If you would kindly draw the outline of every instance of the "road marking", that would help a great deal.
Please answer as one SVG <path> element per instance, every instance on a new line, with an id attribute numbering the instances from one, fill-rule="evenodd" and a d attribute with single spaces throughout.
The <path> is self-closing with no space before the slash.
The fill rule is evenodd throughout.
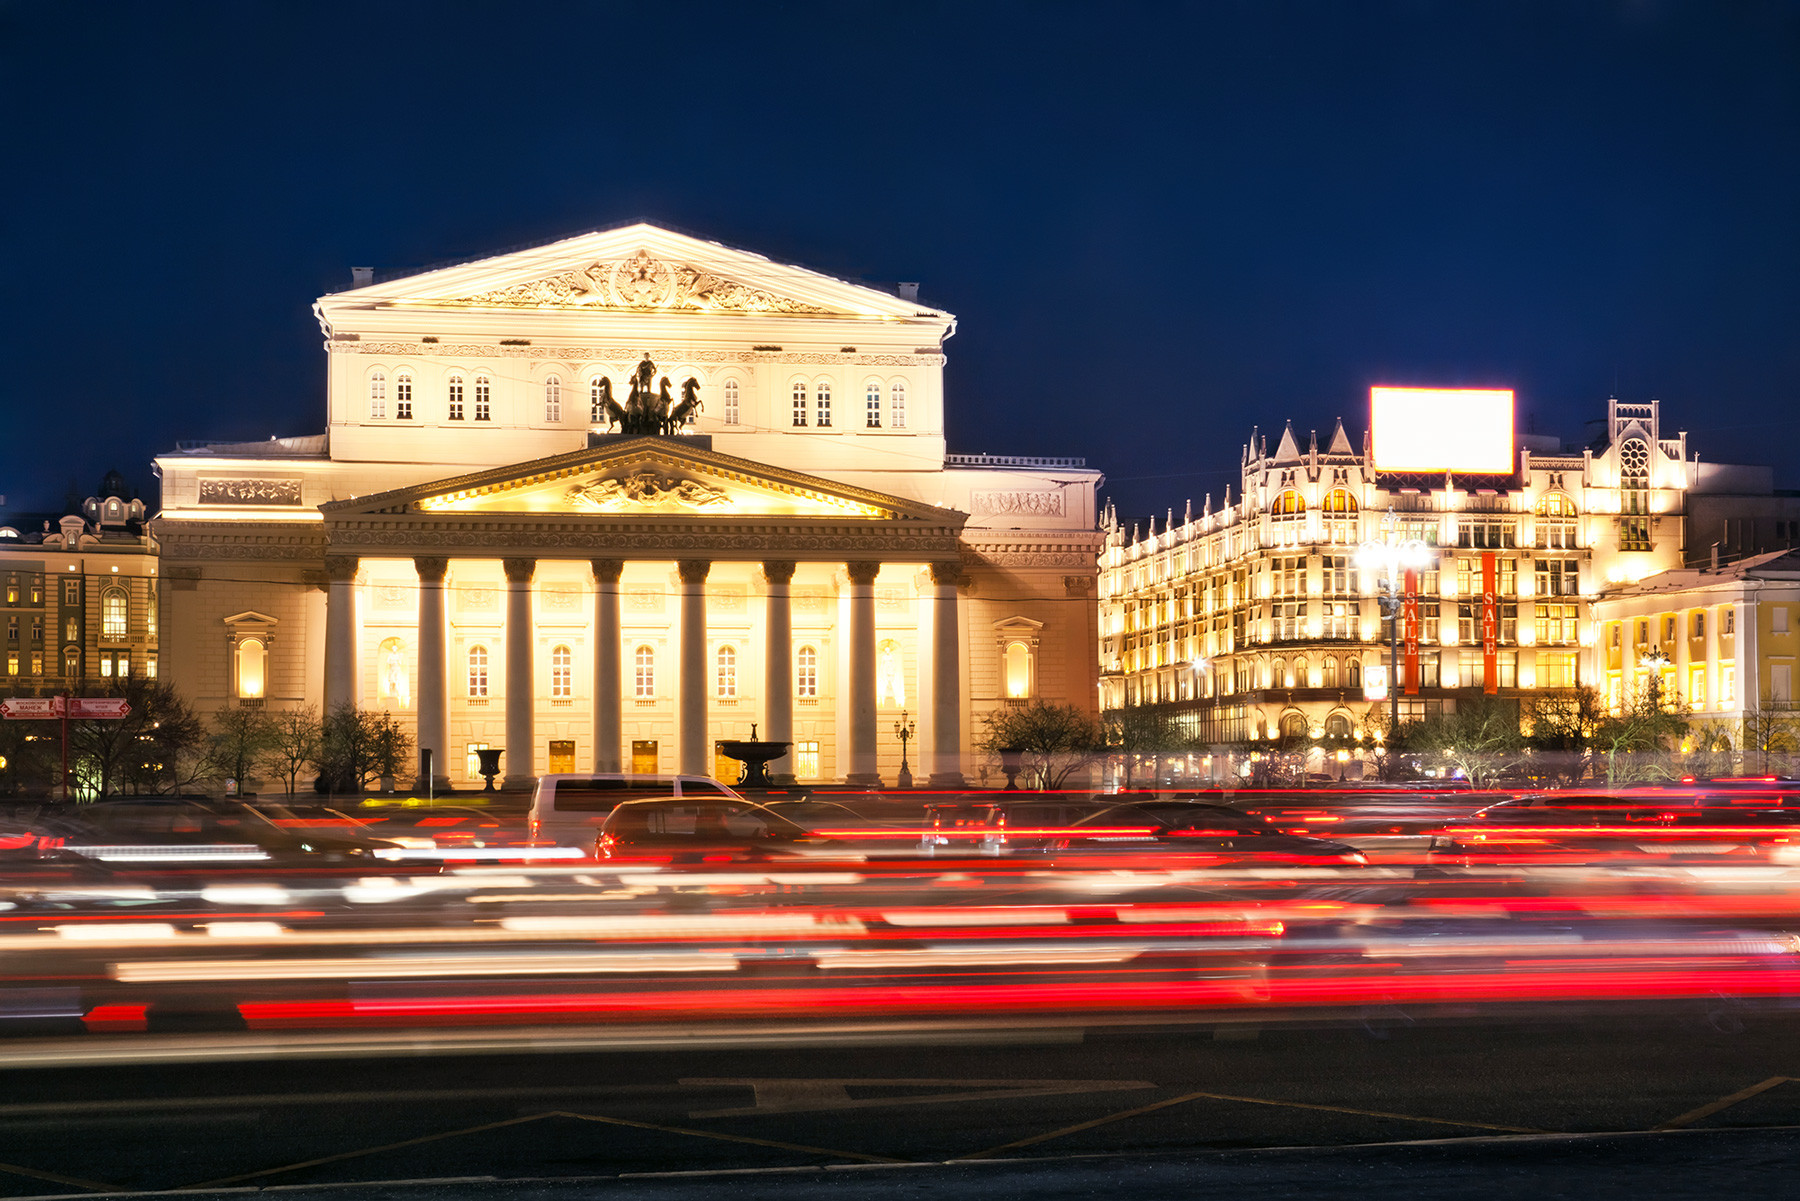
<path id="1" fill-rule="evenodd" d="M 1794 1079 L 1786 1076 L 1775 1076 L 1681 1115 L 1652 1128 L 1657 1131 L 1664 1131 L 1680 1129 Z"/>
<path id="2" fill-rule="evenodd" d="M 756 1100 L 752 1106 L 693 1111 L 689 1115 L 693 1119 L 959 1102 L 1041 1096 L 1148 1089 L 1158 1087 L 1152 1082 L 1108 1080 L 956 1079 L 929 1078 L 681 1078 L 680 1085 L 699 1087 L 750 1087 Z M 852 1098 L 847 1091 L 848 1086 L 935 1088 L 949 1090 L 927 1094 Z"/>
<path id="3" fill-rule="evenodd" d="M 117 1185 L 91 1181 L 6 1163 L 0 1163 L 0 1172 L 10 1173 L 26 1177 L 90 1190 L 97 1192 L 111 1192 L 120 1189 Z"/>
<path id="4" fill-rule="evenodd" d="M 911 1162 L 894 1158 L 742 1136 L 663 1125 L 598 1115 L 558 1111 L 553 1115 L 607 1124 L 676 1134 L 712 1140 L 759 1146 L 858 1161 L 869 1164 L 893 1165 Z"/>
<path id="5" fill-rule="evenodd" d="M 1547 1132 L 1535 1128 L 1426 1117 L 1356 1108 L 1212 1093 L 1195 1091 L 1155 1103 L 1066 1127 L 1043 1134 L 999 1145 L 967 1155 L 955 1157 L 951 1162 L 984 1159 L 1006 1151 L 1034 1145 L 1083 1131 L 1196 1100 L 1205 1099 L 1394 1119 L 1406 1121 L 1519 1134 L 1542 1134 Z"/>
<path id="6" fill-rule="evenodd" d="M 245 1173 L 184 1186 L 187 1190 L 210 1189 L 246 1181 L 261 1179 L 289 1172 L 455 1137 L 534 1122 L 553 1115 L 540 1113 L 438 1133 L 313 1159 L 249 1173 Z"/>

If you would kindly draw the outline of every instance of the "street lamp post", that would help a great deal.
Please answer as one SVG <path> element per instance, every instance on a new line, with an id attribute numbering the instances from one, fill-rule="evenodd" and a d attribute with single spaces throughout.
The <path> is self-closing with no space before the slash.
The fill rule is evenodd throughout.
<path id="1" fill-rule="evenodd" d="M 1359 570 L 1384 569 L 1379 600 L 1382 612 L 1390 621 L 1390 655 L 1388 687 L 1390 706 L 1390 735 L 1399 729 L 1399 682 L 1398 677 L 1400 617 L 1404 601 L 1401 571 L 1423 569 L 1433 561 L 1432 553 L 1424 541 L 1417 539 L 1399 539 L 1397 514 L 1390 508 L 1382 520 L 1382 539 L 1363 542 L 1354 557 Z"/>
<path id="2" fill-rule="evenodd" d="M 915 723 L 909 720 L 905 709 L 902 709 L 899 720 L 895 722 L 894 731 L 902 746 L 902 759 L 897 778 L 898 788 L 909 789 L 913 786 L 913 777 L 907 759 L 907 745 L 915 730 Z"/>

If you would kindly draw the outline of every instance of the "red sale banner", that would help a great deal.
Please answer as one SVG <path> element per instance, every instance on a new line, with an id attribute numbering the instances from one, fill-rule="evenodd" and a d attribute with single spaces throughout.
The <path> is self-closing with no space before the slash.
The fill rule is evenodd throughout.
<path id="1" fill-rule="evenodd" d="M 1492 694 L 1497 692 L 1498 607 L 1496 576 L 1497 572 L 1496 557 L 1492 552 L 1485 552 L 1482 557 L 1482 575 L 1483 585 L 1481 623 L 1484 669 L 1484 692 Z"/>
<path id="2" fill-rule="evenodd" d="M 1418 574 L 1415 570 L 1407 569 L 1404 576 L 1403 624 L 1402 633 L 1405 657 L 1405 695 L 1417 695 L 1419 690 L 1419 621 Z"/>

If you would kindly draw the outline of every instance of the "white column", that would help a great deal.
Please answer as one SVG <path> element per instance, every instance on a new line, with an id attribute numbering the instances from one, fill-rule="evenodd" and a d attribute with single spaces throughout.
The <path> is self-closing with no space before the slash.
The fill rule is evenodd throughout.
<path id="1" fill-rule="evenodd" d="M 622 724 L 621 631 L 619 584 L 623 567 L 622 560 L 596 559 L 591 564 L 596 583 L 594 707 L 594 771 L 599 772 L 617 772 L 621 770 Z"/>
<path id="2" fill-rule="evenodd" d="M 966 788 L 963 766 L 961 712 L 959 584 L 962 570 L 961 562 L 934 562 L 929 566 L 934 588 L 932 658 L 933 693 L 932 704 L 932 765 L 928 783 L 931 788 Z"/>
<path id="3" fill-rule="evenodd" d="M 1689 681 L 1691 616 L 1690 610 L 1676 608 L 1675 613 L 1676 619 L 1675 662 L 1675 679 L 1676 695 L 1688 704 L 1692 703 Z"/>
<path id="4" fill-rule="evenodd" d="M 504 773 L 503 786 L 508 789 L 530 789 L 535 783 L 534 713 L 536 700 L 534 686 L 534 638 L 532 592 L 535 560 L 530 558 L 509 558 L 502 561 L 508 584 L 506 631 L 506 743 L 502 766 Z"/>
<path id="5" fill-rule="evenodd" d="M 682 586 L 679 644 L 679 698 L 678 770 L 684 774 L 711 776 L 712 758 L 708 742 L 705 583 L 711 564 L 705 560 L 682 560 L 677 564 Z"/>
<path id="6" fill-rule="evenodd" d="M 442 557 L 415 557 L 414 564 L 419 577 L 418 638 L 419 687 L 417 745 L 419 752 L 430 750 L 432 755 L 431 786 L 439 791 L 451 787 L 447 771 L 449 760 L 446 630 L 444 591 L 448 560 Z M 415 781 L 415 790 L 425 790 L 425 781 Z"/>
<path id="7" fill-rule="evenodd" d="M 1739 601 L 1733 607 L 1735 611 L 1735 642 L 1737 707 L 1742 712 L 1747 713 L 1761 709 L 1761 686 L 1757 676 L 1756 639 L 1756 607 Z"/>
<path id="8" fill-rule="evenodd" d="M 762 568 L 767 586 L 765 610 L 765 726 L 763 738 L 770 741 L 791 742 L 793 737 L 794 665 L 793 658 L 790 587 L 797 564 L 793 561 L 764 561 Z M 791 753 L 769 762 L 771 779 L 779 783 L 793 783 L 793 762 Z"/>
<path id="9" fill-rule="evenodd" d="M 1708 711 L 1719 711 L 1722 707 L 1719 696 L 1720 678 L 1720 653 L 1719 633 L 1720 609 L 1715 606 L 1701 610 L 1705 615 L 1705 661 L 1707 696 L 1707 703 L 1705 707 Z"/>
<path id="10" fill-rule="evenodd" d="M 328 583 L 325 653 L 325 676 L 324 701 L 326 715 L 339 706 L 357 703 L 354 595 L 354 581 L 360 561 L 354 556 L 334 556 L 326 558 L 325 567 Z"/>
<path id="11" fill-rule="evenodd" d="M 881 783 L 877 768 L 876 727 L 876 653 L 873 584 L 881 565 L 873 562 L 852 562 L 845 565 L 849 580 L 850 611 L 848 644 L 849 688 L 848 772 L 845 783 L 858 786 L 879 787 Z"/>

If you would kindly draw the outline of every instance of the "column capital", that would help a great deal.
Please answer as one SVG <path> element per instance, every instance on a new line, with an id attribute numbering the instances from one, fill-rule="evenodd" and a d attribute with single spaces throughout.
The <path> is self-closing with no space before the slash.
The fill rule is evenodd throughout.
<path id="1" fill-rule="evenodd" d="M 592 559 L 590 563 L 593 575 L 597 582 L 607 584 L 616 584 L 620 581 L 625 561 L 618 559 Z"/>
<path id="2" fill-rule="evenodd" d="M 514 583 L 530 583 L 535 575 L 536 560 L 532 558 L 504 558 L 502 562 L 505 575 L 508 581 Z"/>
<path id="3" fill-rule="evenodd" d="M 417 573 L 422 582 L 442 583 L 447 573 L 448 563 L 447 557 L 429 556 L 420 556 L 413 559 Z"/>
<path id="4" fill-rule="evenodd" d="M 797 561 L 785 560 L 767 560 L 762 562 L 762 573 L 768 583 L 786 584 L 790 583 L 797 569 Z"/>
<path id="5" fill-rule="evenodd" d="M 879 562 L 861 561 L 853 561 L 845 563 L 845 568 L 851 584 L 865 586 L 873 584 L 882 566 Z"/>
<path id="6" fill-rule="evenodd" d="M 360 561 L 356 556 L 329 556 L 324 560 L 325 574 L 328 581 L 339 582 L 353 581 L 359 569 Z"/>
<path id="7" fill-rule="evenodd" d="M 702 560 L 684 559 L 677 562 L 679 576 L 684 584 L 702 584 L 706 581 L 712 565 L 710 560 Z"/>
<path id="8" fill-rule="evenodd" d="M 931 578 L 934 584 L 959 584 L 963 571 L 963 564 L 959 561 L 932 562 L 928 565 Z"/>

